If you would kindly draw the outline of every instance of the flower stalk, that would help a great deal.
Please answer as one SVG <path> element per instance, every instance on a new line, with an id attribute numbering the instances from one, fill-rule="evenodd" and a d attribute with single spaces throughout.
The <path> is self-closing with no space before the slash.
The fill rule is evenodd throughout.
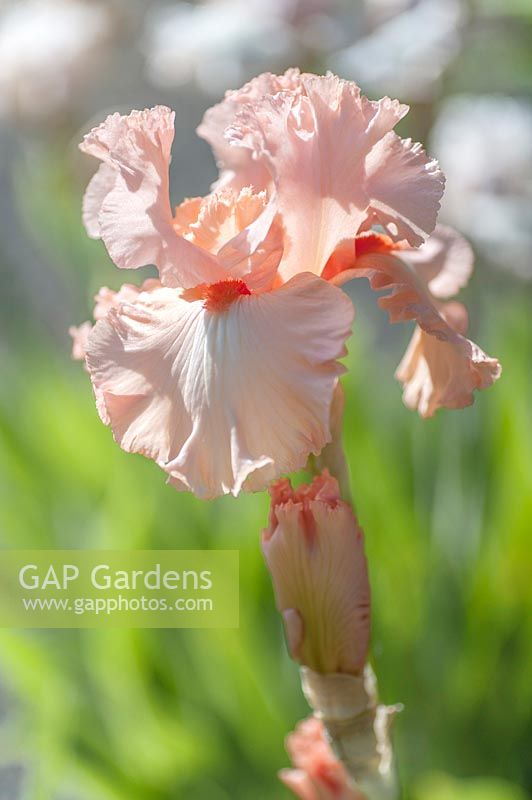
<path id="1" fill-rule="evenodd" d="M 363 796 L 369 800 L 396 800 L 399 794 L 390 735 L 391 723 L 399 707 L 379 704 L 376 676 L 367 662 L 370 627 L 370 591 L 363 535 L 353 511 L 348 466 L 342 443 L 344 392 L 339 382 L 333 396 L 330 421 L 332 439 L 320 454 L 312 459 L 309 466 L 316 475 L 311 485 L 294 490 L 286 480 L 272 487 L 272 508 L 269 528 L 263 533 L 263 550 L 272 575 L 278 608 L 283 616 L 290 654 L 300 665 L 302 690 L 332 749 L 332 757 L 344 771 L 341 793 L 330 796 L 347 798 Z M 315 796 L 322 798 L 324 789 L 319 783 L 319 771 L 311 754 L 305 761 L 307 768 L 305 786 L 318 784 Z M 300 797 L 315 797 L 302 788 Z M 292 788 L 299 794 L 297 782 Z"/>
<path id="2" fill-rule="evenodd" d="M 320 674 L 306 667 L 301 667 L 301 680 L 303 692 L 316 717 L 323 723 L 335 753 L 359 788 L 369 800 L 396 800 L 399 795 L 390 736 L 391 723 L 400 706 L 386 706 L 378 703 L 376 676 L 367 664 L 362 675 L 334 674 Z"/>
<path id="3" fill-rule="evenodd" d="M 345 395 L 342 385 L 338 382 L 334 392 L 331 407 L 331 440 L 324 448 L 318 456 L 312 456 L 310 464 L 312 472 L 317 475 L 321 474 L 325 468 L 337 480 L 340 488 L 340 496 L 354 509 L 350 484 L 350 473 L 343 445 L 343 431 L 342 427 L 345 403 Z"/>

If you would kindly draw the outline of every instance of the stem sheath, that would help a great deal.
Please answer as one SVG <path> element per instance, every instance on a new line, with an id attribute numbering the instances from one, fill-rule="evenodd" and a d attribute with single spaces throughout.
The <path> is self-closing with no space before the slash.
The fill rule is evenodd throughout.
<path id="1" fill-rule="evenodd" d="M 321 719 L 327 731 L 336 754 L 341 760 L 356 784 L 369 800 L 397 800 L 399 793 L 393 760 L 393 754 L 389 735 L 392 719 L 400 706 L 385 706 L 378 703 L 376 678 L 371 668 L 367 665 L 362 676 L 343 674 L 319 674 L 304 666 L 300 671 L 303 691 L 316 716 Z"/>

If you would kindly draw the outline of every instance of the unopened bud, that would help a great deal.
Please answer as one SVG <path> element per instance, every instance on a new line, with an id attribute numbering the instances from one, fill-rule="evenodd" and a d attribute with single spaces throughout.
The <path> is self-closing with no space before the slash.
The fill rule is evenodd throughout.
<path id="1" fill-rule="evenodd" d="M 370 634 L 370 591 L 362 532 L 350 506 L 340 498 L 337 482 L 326 470 L 311 483 L 294 490 L 288 480 L 279 481 L 271 489 L 272 504 L 269 527 L 264 531 L 262 543 L 264 555 L 272 576 L 277 606 L 283 616 L 291 657 L 318 673 L 339 673 L 360 674 L 366 661 Z"/>
<path id="2" fill-rule="evenodd" d="M 330 745 L 322 722 L 315 717 L 311 717 L 298 724 L 294 732 L 287 737 L 286 747 L 294 767 L 293 769 L 284 769 L 279 774 L 280 779 L 302 800 L 365 800 L 365 796 L 355 788 L 353 782 L 342 763 L 335 755 Z"/>

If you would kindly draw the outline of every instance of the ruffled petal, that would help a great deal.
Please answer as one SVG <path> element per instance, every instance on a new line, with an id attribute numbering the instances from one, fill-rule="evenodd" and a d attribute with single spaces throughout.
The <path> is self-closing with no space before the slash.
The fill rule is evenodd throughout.
<path id="1" fill-rule="evenodd" d="M 90 238 L 97 239 L 101 239 L 101 234 L 99 217 L 101 208 L 105 199 L 114 186 L 116 178 L 116 170 L 109 164 L 103 163 L 93 176 L 87 187 L 83 198 L 82 209 L 82 218 L 86 231 Z"/>
<path id="2" fill-rule="evenodd" d="M 125 284 L 117 291 L 104 287 L 100 288 L 94 299 L 93 319 L 97 321 L 106 317 L 111 308 L 115 308 L 125 302 L 134 302 L 140 293 L 162 287 L 157 279 L 146 279 L 140 287 L 132 284 Z M 94 326 L 89 320 L 77 327 L 72 325 L 69 329 L 69 333 L 73 340 L 71 356 L 73 360 L 84 360 L 86 355 L 86 348 L 89 336 Z"/>
<path id="3" fill-rule="evenodd" d="M 286 738 L 286 749 L 295 768 L 282 770 L 279 774 L 280 780 L 302 800 L 363 800 L 364 796 L 354 785 L 342 763 L 332 750 L 323 723 L 315 717 L 310 717 L 298 724 L 295 730 Z"/>
<path id="4" fill-rule="evenodd" d="M 353 316 L 352 304 L 344 293 L 312 275 L 300 275 L 274 292 L 237 297 L 223 312 L 209 312 L 201 300 L 186 300 L 182 294 L 166 287 L 143 293 L 133 304 L 122 304 L 96 325 L 89 339 L 87 361 L 97 397 L 102 398 L 115 438 L 123 449 L 153 458 L 168 474 L 176 488 L 186 488 L 204 498 L 241 490 L 259 490 L 281 474 L 304 466 L 310 453 L 318 453 L 330 438 L 329 415 L 335 382 L 343 369 L 336 359 L 343 355 Z"/>
<path id="5" fill-rule="evenodd" d="M 455 296 L 460 290 L 466 286 L 473 271 L 474 263 L 474 253 L 468 241 L 452 228 L 439 224 L 429 239 L 418 249 L 412 249 L 404 250 L 401 254 L 401 258 L 409 263 L 427 286 L 434 297 L 445 299 Z"/>
<path id="6" fill-rule="evenodd" d="M 467 311 L 461 303 L 451 302 L 440 307 L 440 314 L 454 334 L 454 338 L 439 339 L 417 326 L 407 350 L 396 372 L 396 377 L 404 386 L 403 400 L 408 407 L 418 411 L 423 418 L 431 417 L 437 409 L 443 407 L 451 409 L 463 408 L 473 403 L 473 391 L 491 385 L 500 374 L 500 366 L 496 360 L 490 358 L 476 345 L 463 336 L 467 330 Z"/>
<path id="7" fill-rule="evenodd" d="M 178 235 L 188 239 L 191 238 L 190 228 L 197 220 L 204 201 L 203 197 L 186 198 L 180 205 L 176 207 L 173 222 L 173 226 L 175 231 Z"/>
<path id="8" fill-rule="evenodd" d="M 366 159 L 374 146 L 406 113 L 408 108 L 386 98 L 378 102 L 371 102 L 362 97 L 357 86 L 331 75 L 320 78 L 303 74 L 297 90 L 270 95 L 242 107 L 226 134 L 235 146 L 250 148 L 255 158 L 268 166 L 278 194 L 278 203 L 288 239 L 281 270 L 285 278 L 306 269 L 320 275 L 329 257 L 341 241 L 355 236 L 366 218 L 366 210 L 370 201 L 366 186 Z"/>
<path id="9" fill-rule="evenodd" d="M 284 228 L 277 212 L 276 197 L 272 196 L 258 216 L 244 228 L 218 252 L 218 257 L 233 279 L 243 278 L 249 287 L 255 291 L 265 291 L 270 289 L 274 283 L 284 251 Z"/>
<path id="10" fill-rule="evenodd" d="M 258 291 L 271 289 L 283 253 L 284 241 L 283 228 L 277 216 L 275 197 L 268 199 L 266 192 L 254 193 L 248 186 L 237 193 L 230 189 L 219 190 L 199 200 L 199 204 L 194 200 L 189 200 L 176 210 L 177 225 L 181 234 L 196 245 L 216 255 L 230 277 L 236 279 L 245 279 L 249 288 Z"/>
<path id="11" fill-rule="evenodd" d="M 91 181 L 85 206 L 90 231 L 102 238 L 117 267 L 132 268 L 155 264 L 159 270 L 162 282 L 167 285 L 189 287 L 202 282 L 212 282 L 223 278 L 223 269 L 213 257 L 177 235 L 173 227 L 169 195 L 169 166 L 171 145 L 174 137 L 174 114 L 166 107 L 159 106 L 142 112 L 135 111 L 126 117 L 114 113 L 86 136 L 80 147 L 85 152 L 102 160 L 108 168 Z M 111 182 L 111 170 L 115 172 L 115 181 Z"/>
<path id="12" fill-rule="evenodd" d="M 68 332 L 72 339 L 72 344 L 71 359 L 80 361 L 84 360 L 89 335 L 93 327 L 92 323 L 89 321 L 85 321 L 79 326 L 70 326 Z"/>
<path id="13" fill-rule="evenodd" d="M 381 253 L 370 253 L 357 259 L 353 268 L 340 273 L 332 279 L 333 283 L 340 284 L 351 278 L 366 277 L 375 291 L 383 290 L 387 293 L 379 299 L 379 305 L 388 312 L 391 323 L 413 320 L 417 321 L 420 331 L 414 334 L 414 339 L 396 375 L 399 379 L 409 384 L 414 381 L 405 399 L 409 407 L 416 407 L 422 416 L 431 416 L 439 407 L 460 408 L 473 403 L 473 391 L 491 386 L 501 375 L 501 367 L 497 360 L 489 357 L 475 344 L 463 336 L 468 324 L 458 324 L 465 311 L 459 304 L 450 304 L 442 309 L 431 296 L 425 284 L 412 268 L 394 256 Z M 463 311 L 453 317 L 455 324 L 450 324 L 447 318 L 452 310 L 451 306 L 459 306 Z M 425 385 L 424 392 L 414 392 L 415 374 L 417 375 L 417 385 Z M 432 399 L 424 401 L 422 395 Z M 427 369 L 433 377 L 428 377 Z"/>
<path id="14" fill-rule="evenodd" d="M 409 139 L 403 140 L 391 131 L 375 145 L 367 160 L 367 190 L 370 197 L 368 224 L 380 223 L 392 237 L 398 240 L 405 239 L 413 246 L 419 246 L 434 230 L 444 188 L 445 180 L 437 161 L 429 158 L 419 143 L 414 143 Z"/>
<path id="15" fill-rule="evenodd" d="M 238 192 L 228 189 L 221 189 L 201 198 L 187 199 L 182 205 L 177 207 L 174 226 L 187 240 L 207 251 L 216 254 L 245 228 L 256 220 L 267 205 L 267 197 L 265 192 L 255 194 L 249 187 Z"/>
<path id="16" fill-rule="evenodd" d="M 211 145 L 221 176 L 212 188 L 219 188 L 229 186 L 237 190 L 250 185 L 256 192 L 267 188 L 271 181 L 271 176 L 265 164 L 255 159 L 248 149 L 232 145 L 225 137 L 225 130 L 234 122 L 236 114 L 243 105 L 261 99 L 266 95 L 297 88 L 300 83 L 300 72 L 296 69 L 289 69 L 284 75 L 278 76 L 268 73 L 260 75 L 244 85 L 241 89 L 228 91 L 220 103 L 207 110 L 196 132 Z"/>
<path id="17" fill-rule="evenodd" d="M 127 283 L 122 285 L 118 291 L 113 290 L 107 287 L 102 287 L 94 297 L 95 305 L 93 312 L 93 316 L 96 321 L 104 318 L 112 308 L 116 308 L 123 303 L 133 303 L 138 297 L 140 293 L 151 291 L 160 287 L 163 285 L 156 279 L 148 278 L 139 286 Z"/>

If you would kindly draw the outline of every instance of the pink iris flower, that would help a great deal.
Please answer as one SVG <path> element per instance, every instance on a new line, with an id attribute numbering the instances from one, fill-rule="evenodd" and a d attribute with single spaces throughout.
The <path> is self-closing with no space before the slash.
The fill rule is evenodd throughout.
<path id="1" fill-rule="evenodd" d="M 461 305 L 440 303 L 464 284 L 471 269 L 468 246 L 451 233 L 429 242 L 418 250 L 434 228 L 443 188 L 442 172 L 417 144 L 399 138 L 392 130 L 408 108 L 388 98 L 375 102 L 363 98 L 355 84 L 331 76 L 317 77 L 290 70 L 283 76 L 262 75 L 207 113 L 198 133 L 211 142 L 222 173 L 210 196 L 188 200 L 173 210 L 169 201 L 169 163 L 174 131 L 172 111 L 164 107 L 110 117 L 86 136 L 80 148 L 103 162 L 86 190 L 83 214 L 89 236 L 102 239 L 117 268 L 135 268 L 154 263 L 160 276 L 137 289 L 129 285 L 97 301 L 94 328 L 73 329 L 76 356 L 84 355 L 101 417 L 123 449 L 150 457 L 167 473 L 170 484 L 203 497 L 263 488 L 281 475 L 301 467 L 331 439 L 330 408 L 354 314 L 351 302 L 338 285 L 355 276 L 369 277 L 372 287 L 389 291 L 381 301 L 393 321 L 415 319 L 420 327 L 398 375 L 405 384 L 405 401 L 428 416 L 440 406 L 458 407 L 472 402 L 472 390 L 490 385 L 499 373 L 499 365 L 464 337 L 465 317 Z"/>
<path id="2" fill-rule="evenodd" d="M 296 274 L 302 266 L 338 285 L 357 277 L 367 277 L 373 290 L 385 292 L 378 304 L 387 311 L 391 322 L 414 320 L 417 324 L 410 346 L 395 375 L 404 385 L 404 402 L 427 418 L 439 408 L 460 408 L 473 403 L 473 390 L 488 388 L 501 374 L 500 364 L 465 337 L 469 321 L 463 304 L 447 301 L 466 285 L 473 269 L 473 253 L 467 242 L 456 232 L 444 226 L 435 227 L 445 180 L 436 162 L 426 156 L 421 146 L 394 133 L 392 128 L 408 113 L 408 107 L 386 98 L 374 103 L 361 96 L 358 86 L 331 75 L 317 77 L 290 70 L 282 76 L 261 75 L 238 91 L 229 91 L 222 102 L 208 111 L 197 132 L 212 145 L 221 171 L 220 184 L 239 187 L 248 183 L 276 194 L 285 227 L 285 254 L 280 269 L 285 276 Z M 301 219 L 307 220 L 306 235 L 301 236 Z"/>

